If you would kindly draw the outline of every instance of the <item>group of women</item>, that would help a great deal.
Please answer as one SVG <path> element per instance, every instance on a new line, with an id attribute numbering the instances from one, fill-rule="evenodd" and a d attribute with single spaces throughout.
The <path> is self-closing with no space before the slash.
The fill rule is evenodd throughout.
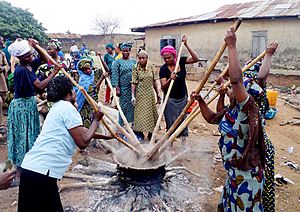
<path id="1" fill-rule="evenodd" d="M 38 44 L 34 40 L 14 42 L 9 50 L 11 54 L 20 60 L 20 64 L 16 67 L 14 75 L 15 85 L 15 97 L 9 108 L 8 125 L 8 139 L 9 157 L 21 171 L 21 176 L 19 196 L 19 211 L 35 211 L 48 208 L 54 211 L 63 211 L 56 185 L 57 179 L 61 179 L 65 171 L 71 162 L 71 157 L 76 147 L 85 148 L 92 138 L 98 138 L 111 139 L 97 133 L 96 129 L 103 116 L 101 112 L 95 113 L 91 116 L 92 109 L 79 91 L 74 91 L 71 82 L 64 76 L 54 77 L 63 66 L 56 64 L 52 71 L 41 80 L 36 77 L 35 70 L 42 60 L 48 61 L 45 55 L 37 49 L 40 56 L 33 61 L 31 50 Z M 231 88 L 220 88 L 220 96 L 216 113 L 211 110 L 199 94 L 192 94 L 190 98 L 199 102 L 203 116 L 209 123 L 218 124 L 221 135 L 219 146 L 227 176 L 221 200 L 218 207 L 220 211 L 274 211 L 274 148 L 265 131 L 266 96 L 264 92 L 271 63 L 271 58 L 277 47 L 277 43 L 272 43 L 268 46 L 264 60 L 258 72 L 246 71 L 244 79 L 239 62 L 234 29 L 232 27 L 226 32 L 225 41 L 228 47 L 229 65 L 229 78 L 231 82 Z M 111 82 L 119 99 L 121 108 L 128 122 L 132 124 L 132 128 L 137 136 L 144 140 L 144 132 L 150 140 L 158 118 L 156 104 L 161 102 L 157 83 L 158 77 L 153 68 L 148 61 L 149 54 L 142 49 L 137 55 L 137 59 L 130 57 L 132 44 L 124 42 L 120 47 L 122 54 L 118 60 L 114 58 L 109 66 L 100 58 L 105 66 L 106 71 L 110 73 Z M 186 65 L 199 61 L 198 55 L 188 44 L 187 37 L 183 36 L 182 41 L 190 55 L 186 57 L 179 57 L 179 70 L 175 71 L 177 53 L 174 47 L 166 46 L 160 51 L 164 62 L 159 71 L 159 77 L 162 91 L 165 95 L 172 79 L 175 81 L 164 112 L 167 130 L 170 128 L 187 103 L 188 97 L 188 92 L 186 84 Z M 92 60 L 86 58 L 78 62 L 77 69 L 79 76 L 79 83 L 95 99 L 99 88 L 101 79 L 95 79 Z M 48 84 L 47 91 L 48 100 L 54 103 L 51 107 L 40 134 L 35 97 L 35 89 L 45 89 Z M 229 97 L 230 105 L 226 108 L 224 101 L 226 93 Z M 180 135 L 184 138 L 189 134 L 186 128 Z M 123 120 L 119 117 L 119 123 L 124 125 Z M 54 44 L 48 44 L 57 50 Z M 114 49 L 111 45 L 106 47 Z"/>

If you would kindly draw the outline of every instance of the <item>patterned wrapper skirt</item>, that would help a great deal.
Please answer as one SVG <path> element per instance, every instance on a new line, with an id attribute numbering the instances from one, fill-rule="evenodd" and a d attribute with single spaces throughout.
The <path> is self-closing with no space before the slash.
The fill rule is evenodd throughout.
<path id="1" fill-rule="evenodd" d="M 20 166 L 25 155 L 32 147 L 34 143 L 40 132 L 39 112 L 38 114 L 36 99 L 33 95 L 32 97 L 26 98 L 13 99 L 9 106 L 7 123 L 8 129 L 8 135 L 7 139 L 8 141 L 8 158 L 13 161 L 14 164 L 18 167 Z"/>
<path id="2" fill-rule="evenodd" d="M 232 167 L 227 169 L 227 175 L 224 187 L 223 188 L 222 196 L 218 206 L 218 212 L 231 212 L 254 211 L 263 211 L 262 199 L 262 195 L 264 182 L 264 176 L 263 169 L 259 167 L 253 168 L 252 170 L 246 171 L 239 170 Z"/>

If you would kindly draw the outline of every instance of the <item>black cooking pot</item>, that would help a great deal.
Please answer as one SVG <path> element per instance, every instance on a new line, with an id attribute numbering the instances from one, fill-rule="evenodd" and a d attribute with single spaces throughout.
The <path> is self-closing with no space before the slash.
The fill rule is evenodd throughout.
<path id="1" fill-rule="evenodd" d="M 127 183 L 133 184 L 136 185 L 151 185 L 159 183 L 162 181 L 165 175 L 166 171 L 165 166 L 166 168 L 166 164 L 170 158 L 170 154 L 166 152 L 165 154 L 161 155 L 160 160 L 156 162 L 157 161 L 154 161 L 154 165 L 150 166 L 146 164 L 145 167 L 131 165 L 125 164 L 123 160 L 122 162 L 116 155 L 114 155 L 114 159 L 117 164 L 117 172 L 120 179 Z M 123 148 L 119 151 L 118 151 L 123 158 L 127 156 L 126 152 L 131 151 L 126 148 Z"/>

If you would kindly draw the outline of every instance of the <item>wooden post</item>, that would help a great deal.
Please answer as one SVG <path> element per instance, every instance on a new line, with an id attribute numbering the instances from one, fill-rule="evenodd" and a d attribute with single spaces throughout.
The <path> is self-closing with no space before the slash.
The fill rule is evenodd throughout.
<path id="1" fill-rule="evenodd" d="M 171 134 L 181 122 L 183 119 L 186 113 L 186 112 L 189 108 L 194 100 L 190 100 L 185 107 L 181 113 L 173 124 L 160 141 L 149 151 L 146 155 L 147 160 L 151 158 L 154 153 L 164 144 Z M 225 40 L 222 45 L 211 63 L 200 83 L 196 89 L 194 93 L 199 94 L 201 90 L 204 86 L 219 60 L 225 50 L 227 46 L 225 42 Z M 242 21 L 243 20 L 239 19 L 234 23 L 234 27 L 235 31 L 238 29 Z"/>

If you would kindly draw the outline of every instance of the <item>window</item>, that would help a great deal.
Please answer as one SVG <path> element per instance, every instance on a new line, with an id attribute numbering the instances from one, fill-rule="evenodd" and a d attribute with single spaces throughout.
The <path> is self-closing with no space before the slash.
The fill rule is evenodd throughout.
<path id="1" fill-rule="evenodd" d="M 260 53 L 266 49 L 267 45 L 267 31 L 252 31 L 252 57 L 257 57 Z"/>
<path id="2" fill-rule="evenodd" d="M 177 37 L 179 36 L 162 36 L 162 38 L 160 40 L 160 50 L 163 50 L 161 49 L 165 47 L 165 46 L 169 45 L 173 46 L 176 50 L 177 44 L 177 39 L 178 41 Z M 179 37 L 180 39 L 180 36 Z"/>

